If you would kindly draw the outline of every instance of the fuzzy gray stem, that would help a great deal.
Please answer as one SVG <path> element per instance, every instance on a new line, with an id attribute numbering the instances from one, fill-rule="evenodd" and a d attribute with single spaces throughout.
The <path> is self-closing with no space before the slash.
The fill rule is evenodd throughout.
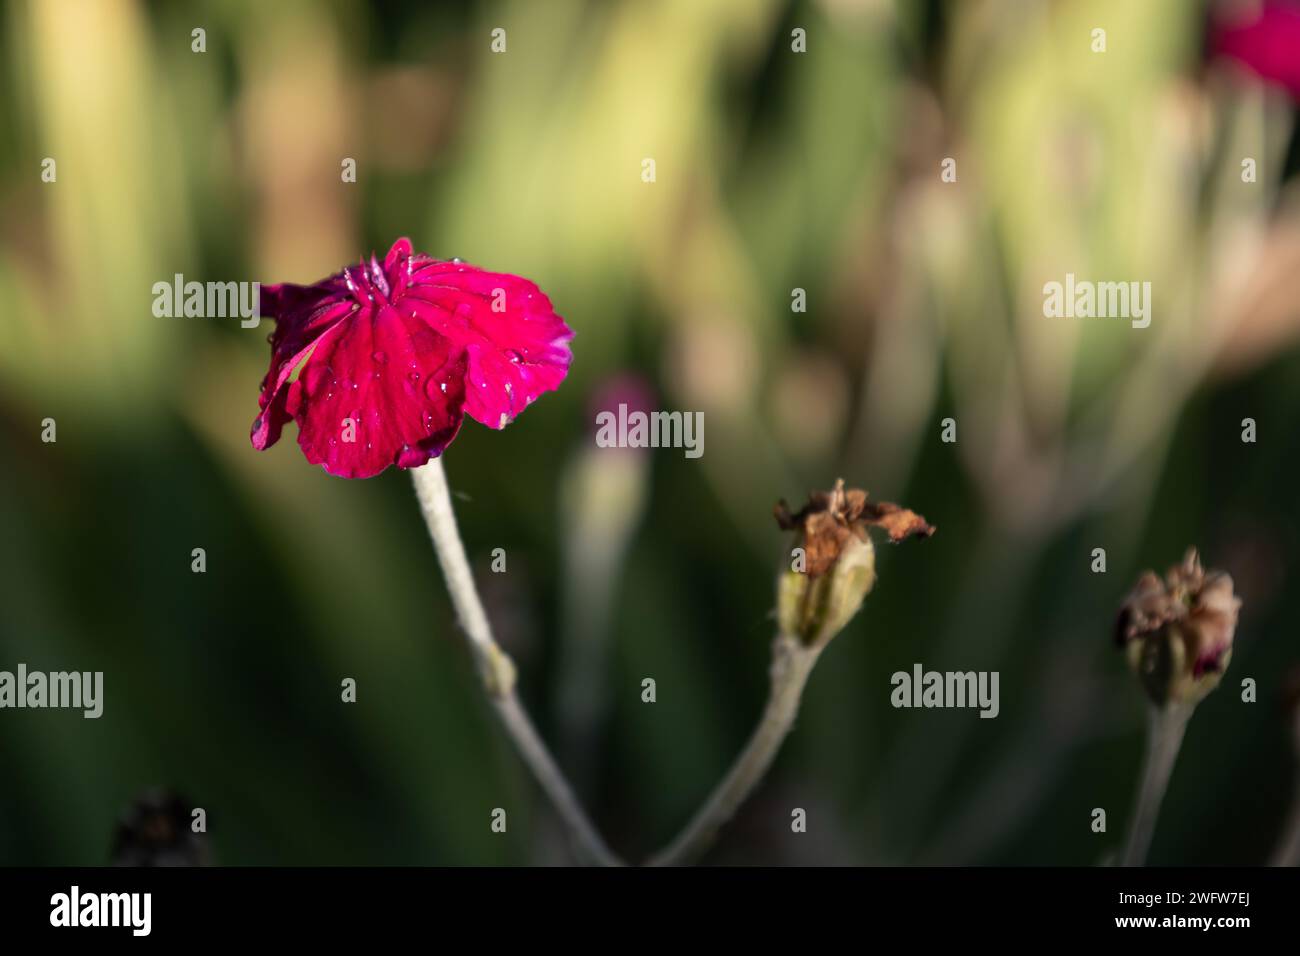
<path id="1" fill-rule="evenodd" d="M 1153 707 L 1150 712 L 1147 745 L 1135 809 L 1120 866 L 1143 866 L 1153 836 L 1159 812 L 1192 710 L 1192 706 L 1171 704 L 1163 708 Z"/>
<path id="2" fill-rule="evenodd" d="M 472 576 L 458 530 L 441 458 L 434 458 L 411 472 L 417 496 L 455 608 L 489 699 L 518 750 L 590 861 L 601 866 L 621 865 L 587 817 L 572 790 L 535 729 L 515 692 L 515 668 L 510 658 L 495 641 Z"/>
<path id="3" fill-rule="evenodd" d="M 721 828 L 728 822 L 766 774 L 797 716 L 804 687 L 820 653 L 821 647 L 805 647 L 796 638 L 781 636 L 774 641 L 770 693 L 764 712 L 752 736 L 726 776 L 683 830 L 671 844 L 647 861 L 650 866 L 677 866 L 691 864 L 708 848 Z"/>

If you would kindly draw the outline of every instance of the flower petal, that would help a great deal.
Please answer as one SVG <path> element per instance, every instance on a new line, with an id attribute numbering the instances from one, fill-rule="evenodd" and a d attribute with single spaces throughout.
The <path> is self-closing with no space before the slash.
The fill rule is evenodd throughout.
<path id="1" fill-rule="evenodd" d="M 329 474 L 352 478 L 371 477 L 393 464 L 406 468 L 416 467 L 441 453 L 457 434 L 464 415 L 466 358 L 464 348 L 429 328 L 424 321 L 391 305 L 363 306 L 352 319 L 337 325 L 319 339 L 285 404 L 299 424 L 299 444 L 310 463 L 321 464 Z"/>
<path id="2" fill-rule="evenodd" d="M 532 282 L 517 276 L 486 271 L 464 263 L 425 259 L 418 256 L 409 261 L 402 306 L 410 305 L 431 327 L 465 349 L 468 360 L 468 381 L 465 412 L 488 427 L 501 429 L 542 393 L 557 388 L 566 376 L 572 358 L 568 343 L 573 333 L 553 309 L 548 297 Z M 386 267 L 395 254 L 390 252 Z"/>
<path id="3" fill-rule="evenodd" d="M 270 367 L 262 382 L 259 403 L 261 411 L 253 423 L 251 438 L 255 448 L 263 450 L 278 441 L 283 426 L 292 416 L 286 411 L 287 383 L 295 369 L 299 367 L 319 337 L 357 310 L 356 303 L 346 295 L 346 285 L 341 296 L 334 286 L 333 277 L 317 285 L 308 287 L 289 284 L 262 286 L 260 292 L 260 311 L 262 316 L 276 319 L 276 329 L 270 337 L 272 355 Z"/>

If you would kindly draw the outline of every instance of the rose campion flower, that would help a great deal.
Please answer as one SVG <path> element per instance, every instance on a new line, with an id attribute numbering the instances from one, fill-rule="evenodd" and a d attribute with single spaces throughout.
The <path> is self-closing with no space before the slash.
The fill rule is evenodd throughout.
<path id="1" fill-rule="evenodd" d="M 252 445 L 261 451 L 275 443 L 288 420 L 297 421 L 300 445 L 307 459 L 336 477 L 369 478 L 391 465 L 412 469 L 441 454 L 456 436 L 465 415 L 500 430 L 542 393 L 557 388 L 568 372 L 572 332 L 534 283 L 514 275 L 489 272 L 458 260 L 444 261 L 413 252 L 408 238 L 396 241 L 381 264 L 375 257 L 309 286 L 286 284 L 261 287 L 261 314 L 275 319 L 270 370 L 261 385 L 260 412 L 251 430 Z"/>

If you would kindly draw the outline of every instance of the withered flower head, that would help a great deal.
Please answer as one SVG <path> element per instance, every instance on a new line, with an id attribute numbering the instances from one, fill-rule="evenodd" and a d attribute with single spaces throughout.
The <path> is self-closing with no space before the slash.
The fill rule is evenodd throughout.
<path id="1" fill-rule="evenodd" d="M 1182 563 L 1169 569 L 1163 580 L 1150 571 L 1144 573 L 1121 607 L 1115 636 L 1148 696 L 1159 707 L 1175 704 L 1195 705 L 1216 686 L 1229 663 L 1241 600 L 1235 596 L 1231 577 L 1222 571 L 1204 571 L 1196 549 L 1189 549 Z"/>
<path id="2" fill-rule="evenodd" d="M 802 531 L 803 544 L 807 557 L 807 575 L 817 578 L 831 568 L 840 556 L 851 538 L 868 541 L 867 529 L 872 526 L 883 528 L 893 543 L 914 535 L 931 536 L 936 529 L 916 513 L 889 502 L 869 503 L 867 492 L 860 489 L 845 489 L 843 480 L 839 479 L 831 492 L 812 492 L 809 502 L 797 513 L 791 513 L 785 501 L 781 500 L 774 509 L 776 520 L 782 529 Z"/>
<path id="3" fill-rule="evenodd" d="M 874 549 L 868 531 L 872 526 L 884 529 L 893 543 L 915 535 L 930 536 L 936 530 L 919 515 L 889 502 L 869 502 L 866 491 L 846 488 L 841 478 L 830 492 L 813 492 L 807 505 L 793 514 L 783 499 L 773 511 L 780 528 L 797 531 L 796 546 L 803 552 L 778 579 L 778 621 L 783 633 L 799 637 L 807 644 L 823 644 L 840 631 L 859 608 L 875 582 Z"/>

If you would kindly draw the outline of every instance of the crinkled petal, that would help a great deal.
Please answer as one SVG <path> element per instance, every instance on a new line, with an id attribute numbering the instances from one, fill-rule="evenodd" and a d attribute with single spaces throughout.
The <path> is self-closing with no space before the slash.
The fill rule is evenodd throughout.
<path id="1" fill-rule="evenodd" d="M 403 304 L 409 304 L 434 329 L 465 348 L 468 360 L 468 380 L 465 410 L 474 419 L 493 428 L 502 428 L 541 394 L 559 387 L 566 375 L 572 358 L 568 343 L 573 333 L 553 309 L 550 300 L 534 283 L 514 275 L 490 272 L 470 265 L 416 256 L 408 261 Z"/>
<path id="2" fill-rule="evenodd" d="M 321 464 L 329 474 L 351 478 L 371 477 L 391 465 L 412 469 L 439 455 L 456 436 L 464 415 L 466 360 L 464 348 L 429 328 L 424 321 L 391 305 L 361 308 L 353 318 L 334 327 L 318 340 L 286 402 L 287 411 L 299 422 L 299 444 L 310 463 Z"/>
<path id="3" fill-rule="evenodd" d="M 334 289 L 333 278 L 314 286 L 283 285 L 261 286 L 260 313 L 276 320 L 276 328 L 270 338 L 272 353 L 270 368 L 262 381 L 259 405 L 261 412 L 252 424 L 251 437 L 254 447 L 263 450 L 278 441 L 284 424 L 292 418 L 286 407 L 289 379 L 307 356 L 320 336 L 354 313 L 358 307 L 353 300 Z"/>

